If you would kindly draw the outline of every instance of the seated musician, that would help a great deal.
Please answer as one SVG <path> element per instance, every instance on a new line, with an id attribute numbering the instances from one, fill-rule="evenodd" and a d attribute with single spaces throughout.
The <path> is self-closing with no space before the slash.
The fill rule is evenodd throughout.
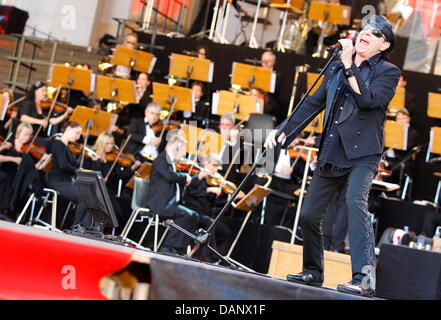
<path id="1" fill-rule="evenodd" d="M 200 45 L 202 46 L 198 46 L 197 51 L 197 57 L 200 59 L 208 59 L 208 48 L 206 46 Z"/>
<path id="2" fill-rule="evenodd" d="M 125 79 L 134 79 L 137 77 L 134 77 L 134 72 L 131 72 L 131 69 L 127 67 L 119 65 L 118 64 L 115 68 L 115 75 L 118 77 Z M 125 36 L 123 42 L 122 46 L 131 49 L 135 50 L 137 49 L 138 41 L 138 35 L 135 33 L 130 33 Z"/>
<path id="3" fill-rule="evenodd" d="M 74 108 L 79 105 L 82 106 L 88 106 L 90 101 L 92 97 L 92 93 L 89 91 L 76 90 L 72 89 L 70 92 L 68 100 L 65 101 L 68 105 L 73 107 Z M 76 68 L 79 68 L 83 70 L 91 70 L 91 66 L 88 64 L 80 64 L 82 65 L 77 65 Z"/>
<path id="4" fill-rule="evenodd" d="M 53 111 L 49 120 L 46 119 L 50 109 L 50 102 L 48 107 L 43 109 L 44 101 L 47 101 L 47 88 L 46 84 L 40 81 L 38 81 L 32 85 L 27 95 L 27 97 L 23 103 L 20 110 L 20 121 L 29 123 L 33 126 L 35 135 L 40 125 L 42 128 L 39 133 L 39 137 L 48 136 L 47 132 L 49 125 L 54 126 L 54 127 L 59 125 L 68 118 L 73 111 L 72 107 L 67 107 L 63 113 L 59 114 Z M 50 135 L 57 133 L 57 129 L 53 128 L 50 133 Z"/>
<path id="5" fill-rule="evenodd" d="M 275 114 L 278 110 L 279 106 L 272 96 L 266 93 L 262 90 L 258 88 L 254 87 L 250 89 L 250 95 L 256 98 L 256 99 L 260 105 L 261 109 L 264 114 L 268 114 L 273 116 L 272 117 L 273 121 L 277 121 Z"/>
<path id="6" fill-rule="evenodd" d="M 122 209 L 124 206 L 116 196 L 118 193 L 118 188 L 119 180 L 123 180 L 123 185 L 125 185 L 129 179 L 133 176 L 134 172 L 142 164 L 138 160 L 132 161 L 130 167 L 126 168 L 124 167 L 118 162 L 113 166 L 112 159 L 116 158 L 117 154 L 114 150 L 114 139 L 112 135 L 106 132 L 102 132 L 97 138 L 91 149 L 93 152 L 87 156 L 84 162 L 84 168 L 101 172 L 103 177 L 106 178 L 110 170 L 113 168 L 106 182 L 107 189 L 116 215 L 117 217 L 119 226 L 123 226 L 128 218 L 124 213 Z"/>
<path id="7" fill-rule="evenodd" d="M 404 108 L 399 110 L 398 109 L 395 119 L 395 121 L 403 125 L 404 126 L 408 126 L 407 143 L 407 150 L 402 150 L 388 149 L 386 155 L 385 159 L 387 163 L 386 169 L 389 170 L 393 169 L 397 164 L 398 166 L 393 171 L 390 176 L 385 179 L 387 182 L 399 184 L 403 182 L 404 174 L 408 175 L 411 177 L 413 177 L 415 173 L 415 155 L 402 163 L 401 162 L 411 153 L 413 148 L 418 144 L 419 135 L 417 130 L 411 126 L 411 117 L 409 111 Z"/>
<path id="8" fill-rule="evenodd" d="M 210 116 L 211 111 L 209 106 L 207 106 L 205 98 L 205 88 L 203 83 L 198 81 L 194 81 L 191 86 L 192 106 L 192 111 L 182 111 L 182 117 L 178 114 L 178 118 L 188 122 L 191 121 L 197 121 L 197 126 L 202 127 L 205 123 L 205 122 Z"/>
<path id="9" fill-rule="evenodd" d="M 152 100 L 152 90 L 153 76 L 143 72 L 140 72 L 137 78 L 136 86 L 139 102 L 136 104 L 132 104 L 128 105 L 128 115 L 130 119 L 135 119 L 133 118 L 139 119 L 144 117 L 145 108 Z"/>
<path id="10" fill-rule="evenodd" d="M 196 180 L 197 183 L 191 184 L 187 189 L 184 196 L 184 202 L 187 207 L 199 213 L 199 227 L 207 230 L 213 222 L 217 212 L 213 212 L 214 205 L 218 198 L 222 193 L 222 185 L 215 187 L 210 185 L 208 181 L 207 182 L 208 177 L 214 178 L 218 176 L 216 174 L 221 163 L 220 159 L 214 154 L 210 154 L 202 160 L 202 170 L 205 170 L 209 174 L 206 177 Z M 213 249 L 222 251 L 224 244 L 231 232 L 228 227 L 222 222 L 219 223 L 216 227 L 214 237 L 212 237 L 210 245 Z M 223 179 L 217 179 L 216 183 L 221 183 Z"/>
<path id="11" fill-rule="evenodd" d="M 12 105 L 13 106 L 8 106 L 8 108 L 3 121 L 0 121 L 0 135 L 7 137 L 9 132 L 15 132 L 16 129 L 19 123 L 18 114 L 18 109 L 16 106 Z M 14 96 L 11 90 L 7 88 L 5 88 L 0 90 L 0 95 L 3 96 L 3 99 L 8 99 L 10 105 L 14 101 Z"/>
<path id="12" fill-rule="evenodd" d="M 192 233 L 195 231 L 199 221 L 199 217 L 198 213 L 180 204 L 181 196 L 184 187 L 194 183 L 198 178 L 201 179 L 206 175 L 206 171 L 201 171 L 197 177 L 191 178 L 187 173 L 180 173 L 176 171 L 175 163 L 185 157 L 186 151 L 187 141 L 179 135 L 174 135 L 169 140 L 164 151 L 160 153 L 153 163 L 150 172 L 150 184 L 146 204 L 153 212 L 161 217 L 166 218 L 173 219 L 174 223 L 187 230 Z M 185 253 L 185 249 L 190 243 L 190 238 L 171 227 L 160 250 L 162 252 L 179 254 Z"/>
<path id="13" fill-rule="evenodd" d="M 79 163 L 75 160 L 74 156 L 69 148 L 69 143 L 76 143 L 82 135 L 82 126 L 75 122 L 69 120 L 62 129 L 62 134 L 60 138 L 54 141 L 52 148 L 52 165 L 51 170 L 48 176 L 48 184 L 49 188 L 56 190 L 68 201 L 72 201 L 77 204 L 76 210 L 73 223 L 73 230 L 80 232 L 84 232 L 86 227 L 90 226 L 92 222 L 90 215 L 83 206 L 80 201 L 80 195 L 78 190 L 74 183 L 75 172 L 79 167 Z"/>
<path id="14" fill-rule="evenodd" d="M 31 140 L 32 132 L 32 127 L 30 124 L 23 122 L 18 125 L 14 138 L 9 141 L 4 142 L 0 147 L 0 191 L 2 195 L 0 202 L 0 213 L 4 213 L 4 211 L 9 209 L 10 205 L 10 202 L 13 190 L 12 186 L 17 173 L 18 169 L 22 162 L 22 158 L 25 145 Z M 39 161 L 35 163 L 35 168 L 38 168 L 48 157 L 48 155 L 43 155 Z"/>
<path id="15" fill-rule="evenodd" d="M 136 159 L 143 161 L 147 158 L 156 158 L 158 155 L 158 149 L 161 143 L 161 139 L 156 136 L 156 132 L 153 130 L 152 126 L 158 123 L 160 116 L 161 106 L 155 102 L 150 102 L 145 109 L 145 117 L 142 119 L 133 119 L 130 124 L 128 132 L 132 137 L 126 151 L 134 155 Z"/>
<path id="16" fill-rule="evenodd" d="M 298 136 L 289 146 L 288 149 L 283 149 L 280 144 L 274 151 L 274 161 L 266 161 L 268 173 L 271 177 L 271 181 L 268 187 L 274 190 L 293 197 L 295 191 L 300 188 L 305 169 L 307 153 L 300 149 L 291 149 L 300 144 L 301 140 Z M 292 226 L 294 213 L 292 212 L 285 214 L 285 221 L 282 221 L 285 211 L 288 205 L 288 200 L 273 193 L 267 197 L 267 201 L 264 220 L 264 224 Z M 315 143 L 315 136 L 310 136 L 302 142 L 307 146 L 313 146 Z"/>
<path id="17" fill-rule="evenodd" d="M 281 98 L 281 92 L 283 84 L 284 78 L 283 74 L 279 71 L 275 71 L 276 55 L 271 51 L 265 51 L 261 56 L 261 64 L 263 68 L 267 68 L 272 70 L 276 72 L 276 79 L 275 88 L 273 93 L 267 93 L 268 100 L 272 107 L 272 113 L 276 118 L 278 123 L 282 120 L 286 116 L 280 112 L 282 112 L 281 107 L 280 107 L 282 103 Z"/>

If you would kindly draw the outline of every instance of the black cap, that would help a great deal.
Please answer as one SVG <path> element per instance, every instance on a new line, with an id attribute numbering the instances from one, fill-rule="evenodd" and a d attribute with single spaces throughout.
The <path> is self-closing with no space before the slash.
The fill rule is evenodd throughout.
<path id="1" fill-rule="evenodd" d="M 386 38 L 386 41 L 390 43 L 390 47 L 384 52 L 388 53 L 392 52 L 395 44 L 395 37 L 391 23 L 383 16 L 373 15 L 369 18 L 367 24 L 379 30 L 383 33 Z"/>

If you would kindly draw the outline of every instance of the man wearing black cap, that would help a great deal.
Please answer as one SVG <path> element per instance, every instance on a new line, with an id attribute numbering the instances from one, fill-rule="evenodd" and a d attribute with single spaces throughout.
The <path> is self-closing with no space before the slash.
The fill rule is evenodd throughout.
<path id="1" fill-rule="evenodd" d="M 340 39 L 341 48 L 341 60 L 332 63 L 326 73 L 321 85 L 314 94 L 307 98 L 291 118 L 276 142 L 277 129 L 269 134 L 265 146 L 271 148 L 279 143 L 289 144 L 315 116 L 325 109 L 325 115 L 317 166 L 298 220 L 303 234 L 303 272 L 288 275 L 286 280 L 309 285 L 321 286 L 324 279 L 323 242 L 320 224 L 329 202 L 342 185 L 347 183 L 346 200 L 348 211 L 349 238 L 351 251 L 352 280 L 337 287 L 338 291 L 369 296 L 375 294 L 375 246 L 373 230 L 367 204 L 368 195 L 372 181 L 376 174 L 383 150 L 384 125 L 387 107 L 394 94 L 400 75 L 400 69 L 385 60 L 386 55 L 392 51 L 394 44 L 394 36 L 391 25 L 383 16 L 371 16 L 363 30 L 358 34 L 354 48 L 351 39 Z"/>

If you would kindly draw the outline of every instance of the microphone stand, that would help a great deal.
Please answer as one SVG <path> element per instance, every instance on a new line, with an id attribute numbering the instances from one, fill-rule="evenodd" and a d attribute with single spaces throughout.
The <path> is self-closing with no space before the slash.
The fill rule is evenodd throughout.
<path id="1" fill-rule="evenodd" d="M 228 201 L 207 230 L 199 229 L 195 235 L 189 232 L 173 222 L 172 220 L 167 220 L 165 225 L 172 227 L 186 235 L 196 242 L 196 244 L 192 249 L 190 253 L 186 256 L 190 258 L 199 250 L 205 248 L 206 248 L 219 259 L 233 269 L 242 268 L 236 263 L 231 262 L 229 258 L 223 256 L 209 245 L 210 239 L 214 234 L 214 230 L 224 215 L 231 206 L 233 201 L 239 193 L 256 169 L 257 165 L 265 155 L 267 149 L 265 148 L 258 158 L 254 162 L 248 173 L 237 188 L 235 192 L 231 195 Z M 283 121 L 276 134 L 275 138 L 276 142 L 287 126 L 290 120 L 298 109 L 303 103 L 311 91 L 328 68 L 332 61 L 337 57 L 339 50 L 334 50 L 331 56 L 325 66 L 321 71 L 311 86 L 304 95 L 288 118 Z M 306 124 L 307 118 L 298 126 L 300 127 Z"/>

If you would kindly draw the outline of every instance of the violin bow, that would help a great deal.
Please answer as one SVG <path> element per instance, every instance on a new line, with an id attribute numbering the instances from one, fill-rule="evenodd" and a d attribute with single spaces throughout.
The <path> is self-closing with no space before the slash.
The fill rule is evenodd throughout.
<path id="1" fill-rule="evenodd" d="M 106 176 L 104 180 L 105 182 L 106 183 L 117 162 L 121 156 L 121 155 L 126 147 L 128 143 L 131 138 L 132 135 L 130 134 L 127 138 L 120 150 L 111 167 Z"/>

